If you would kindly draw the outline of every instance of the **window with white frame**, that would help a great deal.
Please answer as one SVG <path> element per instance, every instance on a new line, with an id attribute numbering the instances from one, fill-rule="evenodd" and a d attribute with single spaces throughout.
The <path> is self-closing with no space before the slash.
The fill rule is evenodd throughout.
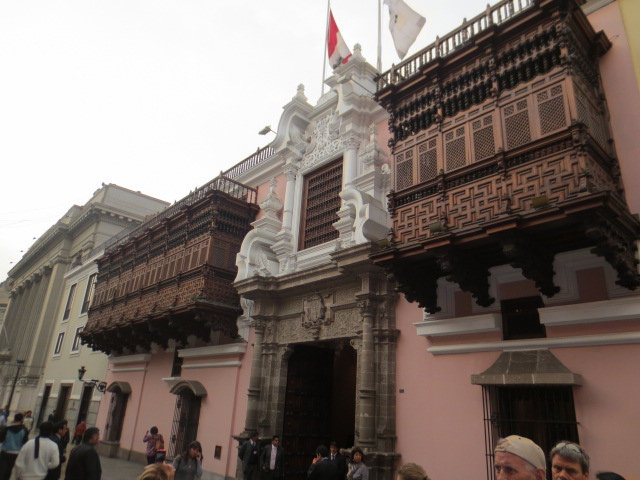
<path id="1" fill-rule="evenodd" d="M 58 334 L 54 351 L 54 355 L 59 355 L 61 352 L 65 334 L 66 333 L 62 332 Z"/>
<path id="2" fill-rule="evenodd" d="M 86 313 L 88 310 L 94 295 L 97 273 L 94 273 L 89 277 L 85 293 L 81 310 L 81 313 Z"/>
<path id="3" fill-rule="evenodd" d="M 69 318 L 75 294 L 75 292 L 77 284 L 73 284 L 70 289 L 68 297 L 63 316 L 63 320 L 67 320 Z"/>
<path id="4" fill-rule="evenodd" d="M 80 326 L 78 327 L 77 327 L 72 345 L 71 352 L 78 352 L 80 349 L 81 344 L 81 340 L 80 335 L 84 328 L 84 326 Z"/>

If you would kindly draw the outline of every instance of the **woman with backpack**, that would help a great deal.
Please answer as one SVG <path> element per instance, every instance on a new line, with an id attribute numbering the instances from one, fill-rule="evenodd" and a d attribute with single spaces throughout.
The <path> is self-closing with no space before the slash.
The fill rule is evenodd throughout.
<path id="1" fill-rule="evenodd" d="M 188 446 L 187 450 L 176 456 L 173 463 L 173 467 L 175 468 L 175 480 L 194 480 L 202 476 L 202 448 L 200 442 L 196 441 L 192 441 Z"/>
<path id="2" fill-rule="evenodd" d="M 146 453 L 148 465 L 155 463 L 155 459 L 157 451 L 164 449 L 164 440 L 162 435 L 158 432 L 158 428 L 154 426 L 148 431 L 147 431 L 142 441 L 147 443 Z"/>

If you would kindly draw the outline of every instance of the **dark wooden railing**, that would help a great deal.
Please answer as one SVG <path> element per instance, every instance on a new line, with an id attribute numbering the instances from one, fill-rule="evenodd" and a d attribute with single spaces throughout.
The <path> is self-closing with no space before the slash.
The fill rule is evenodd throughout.
<path id="1" fill-rule="evenodd" d="M 194 204 L 203 199 L 212 191 L 219 191 L 227 194 L 233 198 L 239 199 L 251 204 L 256 203 L 257 197 L 257 189 L 249 187 L 238 182 L 221 174 L 186 197 L 167 208 L 148 221 L 123 235 L 122 231 L 120 235 L 112 244 L 105 248 L 105 254 L 111 253 L 119 246 L 133 238 L 144 230 L 151 229 L 175 215 L 184 207 Z"/>
<path id="2" fill-rule="evenodd" d="M 221 174 L 228 178 L 235 178 L 256 166 L 274 154 L 275 150 L 270 146 L 266 146 L 254 153 L 226 171 Z"/>
<path id="3" fill-rule="evenodd" d="M 485 12 L 463 23 L 460 27 L 441 38 L 437 37 L 433 43 L 403 62 L 380 75 L 377 88 L 380 91 L 390 86 L 399 84 L 419 73 L 424 66 L 435 60 L 449 55 L 479 34 L 493 25 L 499 25 L 513 18 L 522 12 L 532 7 L 537 0 L 504 0 L 493 6 L 488 6 Z"/>

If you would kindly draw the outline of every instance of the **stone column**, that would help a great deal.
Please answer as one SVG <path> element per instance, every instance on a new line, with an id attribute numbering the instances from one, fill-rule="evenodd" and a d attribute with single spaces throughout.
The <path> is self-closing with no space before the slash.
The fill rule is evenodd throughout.
<path id="1" fill-rule="evenodd" d="M 264 340 L 265 324 L 265 320 L 257 320 L 254 318 L 250 324 L 255 330 L 255 334 L 252 357 L 250 382 L 248 392 L 248 404 L 245 425 L 245 434 L 249 435 L 254 432 L 258 432 L 258 427 L 259 411 L 261 388 L 262 370 L 262 345 Z"/>
<path id="2" fill-rule="evenodd" d="M 35 319 L 39 319 L 43 306 L 46 293 L 48 289 L 50 274 L 50 268 L 45 268 L 41 274 L 38 274 L 39 278 L 36 296 L 34 302 L 34 308 L 31 314 Z M 29 327 L 28 336 L 34 336 L 38 324 L 35 320 Z M 61 321 L 61 317 L 54 319 L 54 325 Z M 53 334 L 57 337 L 56 333 Z M 66 298 L 64 300 L 66 304 Z"/>
<path id="3" fill-rule="evenodd" d="M 355 135 L 351 135 L 345 144 L 345 148 L 343 164 L 344 165 L 343 180 L 343 189 L 352 186 L 357 176 L 358 157 L 357 153 L 360 144 L 360 140 Z"/>
<path id="4" fill-rule="evenodd" d="M 25 343 L 27 348 L 33 340 L 33 337 L 26 338 L 25 331 L 32 321 L 37 323 L 37 320 L 27 315 L 29 311 L 35 294 L 30 285 L 22 285 L 20 304 L 9 339 L 11 346 L 13 361 L 17 360 L 20 355 L 20 360 L 27 360 L 24 358 L 25 352 Z"/>
<path id="5" fill-rule="evenodd" d="M 293 214 L 295 191 L 296 181 L 298 169 L 297 167 L 290 163 L 285 165 L 284 172 L 286 179 L 286 186 L 284 206 L 283 215 L 282 226 L 285 231 L 290 232 L 292 227 Z"/>
<path id="6" fill-rule="evenodd" d="M 360 372 L 360 383 L 358 390 L 360 401 L 359 416 L 357 420 L 358 424 L 359 438 L 358 443 L 364 449 L 369 451 L 375 449 L 376 445 L 375 429 L 376 419 L 375 396 L 376 392 L 375 383 L 375 366 L 374 343 L 373 327 L 375 312 L 376 310 L 374 298 L 365 297 L 360 299 L 358 303 L 361 312 L 362 320 L 362 345 L 358 368 Z"/>

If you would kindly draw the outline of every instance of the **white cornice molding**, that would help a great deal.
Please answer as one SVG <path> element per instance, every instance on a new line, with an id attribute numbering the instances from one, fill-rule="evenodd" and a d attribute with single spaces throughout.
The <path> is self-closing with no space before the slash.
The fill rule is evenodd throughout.
<path id="1" fill-rule="evenodd" d="M 614 2 L 616 0 L 591 0 L 581 7 L 586 16 L 609 4 Z"/>
<path id="2" fill-rule="evenodd" d="M 501 331 L 501 323 L 502 321 L 500 313 L 491 313 L 487 314 L 464 317 L 436 320 L 432 320 L 415 323 L 417 330 L 417 334 L 421 336 L 440 336 L 479 333 Z"/>
<path id="3" fill-rule="evenodd" d="M 239 360 L 236 361 L 224 361 L 210 362 L 187 364 L 182 364 L 182 369 L 210 368 L 240 367 L 243 363 Z"/>
<path id="4" fill-rule="evenodd" d="M 640 332 L 627 332 L 625 333 L 606 334 L 551 338 L 503 341 L 437 346 L 427 348 L 428 352 L 434 355 L 476 353 L 494 351 L 511 351 L 575 347 L 600 346 L 612 345 L 635 344 L 640 343 Z"/>
<path id="5" fill-rule="evenodd" d="M 546 326 L 567 325 L 572 325 L 599 322 L 605 322 L 623 320 L 633 320 L 640 319 L 640 297 L 635 296 L 603 301 L 542 308 L 538 310 L 540 317 L 540 322 Z"/>
<path id="6" fill-rule="evenodd" d="M 134 355 L 129 355 L 114 357 L 109 357 L 109 363 L 113 365 L 118 365 L 132 363 L 149 363 L 151 359 L 152 355 L 150 354 L 132 354 Z"/>
<path id="7" fill-rule="evenodd" d="M 178 352 L 178 356 L 182 358 L 195 358 L 210 357 L 233 356 L 233 355 L 242 356 L 246 352 L 247 344 L 245 343 L 233 343 L 231 344 L 209 346 L 192 348 L 180 350 Z M 183 368 L 187 368 L 186 364 Z"/>

